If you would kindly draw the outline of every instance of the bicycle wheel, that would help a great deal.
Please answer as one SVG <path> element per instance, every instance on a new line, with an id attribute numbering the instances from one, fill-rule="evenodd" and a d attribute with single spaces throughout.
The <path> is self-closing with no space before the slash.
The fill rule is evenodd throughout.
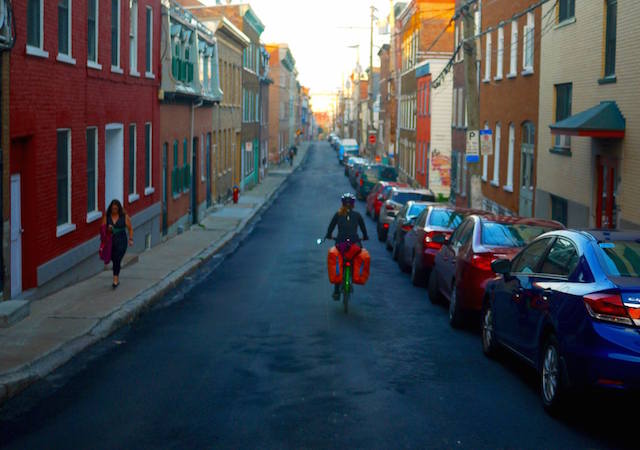
<path id="1" fill-rule="evenodd" d="M 348 306 L 350 294 L 350 292 L 346 291 L 343 294 L 343 305 L 345 314 L 349 313 L 348 312 Z"/>

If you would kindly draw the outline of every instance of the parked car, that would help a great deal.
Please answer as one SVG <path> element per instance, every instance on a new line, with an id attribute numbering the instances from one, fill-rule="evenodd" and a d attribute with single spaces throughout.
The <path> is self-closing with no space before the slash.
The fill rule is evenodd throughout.
<path id="1" fill-rule="evenodd" d="M 360 158 L 356 156 L 350 156 L 345 160 L 344 165 L 344 175 L 348 177 L 349 175 L 349 171 L 355 162 L 359 160 Z"/>
<path id="2" fill-rule="evenodd" d="M 366 170 L 370 163 L 367 159 L 361 158 L 355 162 L 352 166 L 349 171 L 349 180 L 351 185 L 356 189 L 358 185 L 361 174 Z"/>
<path id="3" fill-rule="evenodd" d="M 392 251 L 392 256 L 393 260 L 398 261 L 403 272 L 406 268 L 401 263 L 401 257 L 400 253 L 402 250 L 405 234 L 412 229 L 418 216 L 432 203 L 428 202 L 424 202 L 408 201 L 399 211 L 394 219 L 391 223 L 387 235 L 386 244 L 386 248 Z"/>
<path id="4" fill-rule="evenodd" d="M 373 218 L 375 220 L 377 220 L 385 194 L 389 192 L 392 187 L 409 187 L 406 183 L 395 182 L 379 181 L 374 187 L 367 197 L 366 206 L 366 214 Z"/>
<path id="5" fill-rule="evenodd" d="M 341 143 L 341 141 L 340 137 L 336 136 L 333 140 L 332 142 L 332 146 L 335 151 L 338 151 L 340 147 Z"/>
<path id="6" fill-rule="evenodd" d="M 640 237 L 640 232 L 606 231 L 567 231 L 550 232 L 541 236 L 519 253 L 512 261 L 502 259 L 492 262 L 493 270 L 501 275 L 487 285 L 482 314 L 482 341 L 484 353 L 492 357 L 499 346 L 506 347 L 520 356 L 540 373 L 542 403 L 548 411 L 556 408 L 568 388 L 600 387 L 620 390 L 640 388 Z"/>
<path id="7" fill-rule="evenodd" d="M 564 228 L 560 223 L 548 220 L 486 215 L 471 215 L 459 225 L 449 239 L 443 236 L 435 236 L 435 241 L 443 244 L 442 248 L 435 257 L 435 263 L 429 279 L 429 297 L 432 302 L 436 302 L 443 296 L 449 303 L 449 322 L 454 327 L 462 326 L 469 312 L 481 312 L 486 284 L 496 275 L 491 266 L 493 260 L 505 258 L 512 258 L 519 250 L 541 234 L 549 231 Z"/>
<path id="8" fill-rule="evenodd" d="M 365 199 L 371 191 L 375 184 L 381 181 L 388 181 L 393 182 L 397 181 L 398 175 L 397 170 L 391 166 L 380 164 L 371 165 L 362 173 L 360 178 L 356 187 L 356 195 L 361 199 Z"/>
<path id="9" fill-rule="evenodd" d="M 331 145 L 333 144 L 333 140 L 337 137 L 335 133 L 334 134 L 333 132 L 329 134 L 327 138 L 327 142 Z"/>
<path id="10" fill-rule="evenodd" d="M 381 242 L 385 242 L 387 237 L 389 226 L 394 219 L 398 211 L 409 201 L 434 202 L 436 197 L 433 192 L 429 190 L 423 189 L 418 190 L 409 188 L 392 187 L 381 206 L 377 227 L 378 238 Z"/>
<path id="11" fill-rule="evenodd" d="M 427 207 L 415 220 L 415 224 L 405 235 L 402 249 L 398 252 L 399 256 L 398 263 L 405 270 L 411 270 L 411 282 L 417 286 L 425 286 L 435 262 L 435 257 L 444 244 L 436 237 L 449 238 L 453 232 L 466 217 L 472 214 L 478 214 L 483 215 L 488 213 L 483 211 L 454 207 L 443 204 L 435 204 Z"/>
<path id="12" fill-rule="evenodd" d="M 338 159 L 341 164 L 344 163 L 345 157 L 352 156 L 359 156 L 359 147 L 357 141 L 354 139 L 344 139 L 340 141 L 338 153 Z"/>

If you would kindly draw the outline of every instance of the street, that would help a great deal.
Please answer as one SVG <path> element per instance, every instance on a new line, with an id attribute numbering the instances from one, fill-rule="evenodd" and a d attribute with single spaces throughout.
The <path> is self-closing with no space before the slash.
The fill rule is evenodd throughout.
<path id="1" fill-rule="evenodd" d="M 452 331 L 446 318 L 446 308 L 430 304 L 426 290 L 414 287 L 376 238 L 374 222 L 365 218 L 371 240 L 366 244 L 372 256 L 371 278 L 366 286 L 356 286 L 348 316 L 332 298 L 325 267 L 328 243 L 318 248 L 314 240 L 322 236 L 339 203 L 341 193 L 351 189 L 327 142 L 316 142 L 301 170 L 294 174 L 278 198 L 238 248 L 186 292 L 182 301 L 167 301 L 121 331 L 5 404 L 0 412 L 0 446 L 10 448 L 383 448 L 607 448 L 624 446 L 636 418 L 625 417 L 623 399 L 588 398 L 557 419 L 546 414 L 540 404 L 536 374 L 508 355 L 492 362 L 483 355 L 477 330 Z M 364 215 L 364 204 L 358 201 L 357 209 Z"/>

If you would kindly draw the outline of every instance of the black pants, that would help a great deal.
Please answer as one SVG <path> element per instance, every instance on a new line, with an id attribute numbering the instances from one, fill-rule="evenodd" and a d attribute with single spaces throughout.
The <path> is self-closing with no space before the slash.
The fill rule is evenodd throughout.
<path id="1" fill-rule="evenodd" d="M 119 276 L 121 268 L 121 263 L 124 256 L 126 252 L 127 246 L 127 241 L 125 236 L 124 240 L 120 239 L 114 239 L 112 249 L 113 276 Z"/>

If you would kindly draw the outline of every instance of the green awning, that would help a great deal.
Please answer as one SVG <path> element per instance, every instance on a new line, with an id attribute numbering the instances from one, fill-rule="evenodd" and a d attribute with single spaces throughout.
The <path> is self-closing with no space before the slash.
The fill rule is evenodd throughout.
<path id="1" fill-rule="evenodd" d="M 603 101 L 598 105 L 562 120 L 550 126 L 552 134 L 578 136 L 583 136 L 597 138 L 624 138 L 626 126 L 626 121 L 615 101 Z"/>

